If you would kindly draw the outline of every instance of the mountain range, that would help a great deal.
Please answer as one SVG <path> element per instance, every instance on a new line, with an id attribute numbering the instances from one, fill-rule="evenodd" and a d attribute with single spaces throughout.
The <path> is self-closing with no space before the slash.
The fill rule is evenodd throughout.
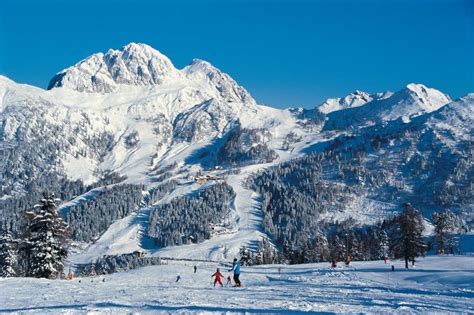
<path id="1" fill-rule="evenodd" d="M 141 250 L 163 255 L 211 259 L 227 258 L 237 254 L 242 246 L 250 246 L 263 237 L 273 238 L 264 221 L 264 204 L 270 194 L 249 184 L 251 178 L 263 178 L 274 170 L 292 164 L 296 169 L 322 154 L 328 167 L 312 181 L 327 185 L 329 197 L 322 203 L 320 216 L 308 218 L 316 222 L 345 220 L 351 218 L 361 225 L 377 221 L 396 213 L 403 202 L 409 201 L 421 210 L 428 221 L 432 212 L 448 208 L 459 214 L 470 228 L 474 221 L 474 166 L 473 159 L 474 93 L 455 100 L 435 89 L 412 83 L 399 91 L 374 93 L 356 91 L 344 97 L 330 99 L 312 109 L 293 108 L 278 109 L 258 104 L 247 91 L 228 75 L 205 61 L 197 59 L 182 69 L 177 69 L 169 59 L 158 51 L 144 44 L 131 43 L 118 50 L 95 54 L 54 75 L 47 90 L 14 82 L 0 75 L 0 146 L 1 162 L 0 185 L 1 229 L 17 231 L 22 210 L 33 206 L 44 189 L 56 192 L 62 198 L 61 213 L 76 230 L 74 236 L 83 246 L 74 259 L 87 262 L 95 257 Z M 192 227 L 194 212 L 207 219 L 206 227 Z M 299 186 L 289 177 L 281 176 L 281 190 Z M 156 236 L 169 230 L 173 226 L 170 238 L 157 243 Z M 186 212 L 175 210 L 181 205 L 187 207 Z"/>

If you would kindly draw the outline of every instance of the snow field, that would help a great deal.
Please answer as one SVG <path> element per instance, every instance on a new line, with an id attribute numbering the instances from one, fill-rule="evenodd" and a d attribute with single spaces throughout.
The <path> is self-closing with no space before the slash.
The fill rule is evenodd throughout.
<path id="1" fill-rule="evenodd" d="M 197 274 L 193 273 L 194 262 L 184 262 L 168 261 L 169 265 L 152 266 L 127 272 L 89 278 L 77 278 L 72 281 L 23 278 L 0 279 L 0 313 L 60 313 L 73 314 L 77 313 L 106 314 L 138 313 L 151 314 L 229 314 L 260 313 L 300 314 L 314 312 L 339 313 L 474 313 L 474 256 L 459 256 L 455 257 L 433 257 L 421 258 L 415 267 L 406 271 L 401 260 L 385 265 L 383 261 L 367 262 L 354 262 L 348 267 L 329 268 L 329 263 L 285 266 L 271 265 L 242 268 L 243 288 L 225 287 L 212 287 L 211 274 L 219 267 L 224 276 L 230 275 L 228 268 L 214 263 L 197 263 Z M 394 272 L 390 271 L 392 263 L 396 267 Z M 182 279 L 175 283 L 178 273 Z M 279 275 L 278 267 L 283 268 Z"/>

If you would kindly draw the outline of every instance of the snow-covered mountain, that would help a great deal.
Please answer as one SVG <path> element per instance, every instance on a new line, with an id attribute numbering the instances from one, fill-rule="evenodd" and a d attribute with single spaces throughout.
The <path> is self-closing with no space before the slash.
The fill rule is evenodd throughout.
<path id="1" fill-rule="evenodd" d="M 343 111 L 330 112 L 328 116 L 329 122 L 326 126 L 327 129 L 334 129 L 357 128 L 394 120 L 401 118 L 406 122 L 413 117 L 432 112 L 447 104 L 451 101 L 450 97 L 437 90 L 425 86 L 421 84 L 407 84 L 405 88 L 393 94 L 383 94 L 389 97 L 375 98 L 363 104 L 365 106 L 353 106 Z"/>
<path id="2" fill-rule="evenodd" d="M 474 196 L 472 189 L 474 174 L 474 158 L 471 152 L 474 120 L 474 94 L 469 94 L 448 104 L 433 112 L 415 117 L 408 123 L 401 120 L 397 120 L 381 125 L 375 125 L 361 130 L 349 136 L 343 134 L 333 145 L 333 149 L 345 152 L 362 152 L 372 157 L 360 159 L 361 172 L 376 173 L 381 172 L 385 178 L 387 186 L 394 186 L 399 193 L 390 192 L 390 199 L 401 198 L 418 206 L 423 210 L 425 215 L 429 217 L 433 211 L 448 208 L 471 213 L 474 202 Z M 384 200 L 379 194 L 387 194 L 386 189 L 365 183 L 366 189 L 377 195 L 375 199 Z M 351 157 L 342 158 L 356 164 Z M 366 178 L 359 181 L 365 182 Z"/>
<path id="3" fill-rule="evenodd" d="M 82 92 L 111 92 L 117 90 L 118 86 L 122 85 L 143 86 L 159 85 L 173 78 L 177 78 L 181 75 L 168 58 L 159 52 L 146 45 L 142 44 L 131 43 L 118 50 L 114 50 L 110 49 L 106 54 L 101 53 L 97 53 L 81 61 L 75 65 L 60 72 L 55 75 L 50 82 L 48 89 L 59 87 L 67 87 Z"/>
<path id="4" fill-rule="evenodd" d="M 106 53 L 97 53 L 58 73 L 51 80 L 47 89 L 62 87 L 81 92 L 109 93 L 114 92 L 125 86 L 145 86 L 152 87 L 160 85 L 163 89 L 170 86 L 195 87 L 200 93 L 204 91 L 218 98 L 228 102 L 244 102 L 255 103 L 249 93 L 241 87 L 229 76 L 205 61 L 196 59 L 189 65 L 181 70 L 176 69 L 169 59 L 158 51 L 145 44 L 130 43 L 119 50 L 110 50 Z"/>
<path id="5" fill-rule="evenodd" d="M 226 74 L 205 61 L 196 59 L 182 69 L 176 69 L 167 57 L 147 45 L 131 43 L 118 50 L 95 54 L 55 75 L 46 90 L 16 83 L 0 75 L 0 151 L 2 155 L 0 181 L 0 205 L 4 208 L 1 229 L 17 229 L 20 211 L 35 204 L 41 191 L 47 189 L 57 192 L 64 201 L 61 210 L 78 233 L 74 234 L 81 241 L 96 240 L 76 260 L 87 261 L 101 255 L 131 252 L 138 249 L 164 255 L 218 259 L 235 255 L 242 246 L 254 246 L 264 235 L 272 237 L 263 227 L 262 196 L 249 186 L 249 176 L 315 152 L 321 152 L 329 157 L 331 165 L 351 162 L 343 155 L 350 151 L 345 145 L 359 148 L 352 155 L 368 155 L 366 167 L 380 167 L 380 174 L 366 174 L 391 187 L 374 185 L 360 194 L 344 192 L 352 183 L 338 177 L 346 166 L 323 174 L 334 188 L 331 195 L 343 191 L 349 202 L 320 216 L 326 220 L 339 220 L 353 216 L 360 222 L 372 222 L 390 213 L 403 198 L 412 196 L 423 186 L 423 198 L 441 196 L 445 202 L 472 214 L 472 178 L 459 175 L 473 173 L 472 152 L 468 149 L 473 134 L 472 123 L 474 100 L 472 94 L 453 102 L 445 94 L 419 84 L 410 84 L 400 91 L 370 94 L 357 91 L 343 98 L 329 100 L 312 110 L 294 109 L 282 110 L 259 105 L 247 91 Z M 187 221 L 174 205 L 184 205 L 192 211 L 216 219 L 192 235 L 184 235 L 196 220 Z M 185 246 L 156 247 L 156 227 L 166 230 L 166 223 L 179 226 L 180 235 L 171 233 L 165 243 Z M 402 176 L 407 185 L 404 191 L 393 193 L 392 184 L 401 182 Z M 414 183 L 411 175 L 422 163 L 423 171 Z M 441 177 L 436 171 L 444 163 L 450 164 Z M 372 184 L 364 179 L 358 179 L 357 187 Z M 220 197 L 228 201 L 215 206 Z M 226 213 L 211 213 L 219 208 Z M 389 167 L 392 172 L 384 172 L 383 167 Z M 197 235 L 207 240 L 197 242 Z M 188 201 L 196 196 L 201 201 Z M 429 207 L 427 201 L 419 206 Z M 120 210 L 110 203 L 111 198 Z M 197 243 L 187 244 L 191 238 Z M 150 234 L 151 218 L 154 225 Z"/>
<path id="6" fill-rule="evenodd" d="M 323 103 L 317 106 L 316 105 L 316 109 L 325 114 L 350 108 L 358 107 L 375 100 L 379 100 L 384 99 L 390 97 L 393 93 L 388 91 L 386 92 L 371 94 L 361 91 L 356 90 L 352 93 L 341 98 L 331 98 L 327 100 Z"/>
<path id="7" fill-rule="evenodd" d="M 2 76 L 1 80 L 2 102 L 2 136 L 4 141 L 30 141 L 32 137 L 49 136 L 46 132 L 41 135 L 34 135 L 36 130 L 56 125 L 59 131 L 50 133 L 55 136 L 43 141 L 59 142 L 63 156 L 54 160 L 64 168 L 68 177 L 93 180 L 92 172 L 100 165 L 99 159 L 104 159 L 105 169 L 115 169 L 129 176 L 146 170 L 139 167 L 128 172 L 128 164 L 147 164 L 142 160 L 167 151 L 171 143 L 182 142 L 207 142 L 227 131 L 242 117 L 241 125 L 259 123 L 265 116 L 247 91 L 241 87 L 229 76 L 203 60 L 196 60 L 182 70 L 177 70 L 166 56 L 146 45 L 132 43 L 119 50 L 109 50 L 106 54 L 98 53 L 59 73 L 52 79 L 49 91 L 17 84 Z M 89 142 L 108 140 L 111 151 L 103 152 L 102 148 Z M 133 149 L 123 141 L 133 134 L 137 141 Z M 78 158 L 85 167 L 81 173 L 72 165 Z M 32 117 L 28 124 L 24 124 L 25 116 Z M 74 144 L 66 140 L 75 134 Z M 18 131 L 26 129 L 18 140 Z"/>

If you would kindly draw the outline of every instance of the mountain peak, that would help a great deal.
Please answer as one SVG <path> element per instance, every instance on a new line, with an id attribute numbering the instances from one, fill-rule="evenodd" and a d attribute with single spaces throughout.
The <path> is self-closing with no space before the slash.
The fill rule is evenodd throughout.
<path id="1" fill-rule="evenodd" d="M 193 65 L 199 65 L 209 67 L 213 67 L 212 64 L 207 61 L 203 60 L 204 59 L 194 58 L 191 63 L 190 65 L 192 66 Z"/>
<path id="2" fill-rule="evenodd" d="M 341 109 L 330 110 L 329 121 L 324 128 L 328 130 L 332 129 L 357 128 L 392 120 L 402 118 L 404 122 L 409 122 L 411 118 L 435 111 L 447 104 L 451 102 L 450 97 L 435 89 L 426 87 L 425 85 L 411 83 L 404 88 L 394 93 L 389 92 L 370 95 L 372 101 L 364 103 L 360 100 L 361 105 L 356 106 L 348 104 L 346 98 L 354 95 L 352 94 L 343 98 L 336 104 Z"/>
<path id="3" fill-rule="evenodd" d="M 224 99 L 228 102 L 238 102 L 255 104 L 255 102 L 249 93 L 227 74 L 221 71 L 210 63 L 204 60 L 195 58 L 189 65 L 182 69 L 182 73 L 189 79 L 195 82 L 200 82 L 212 87 L 215 93 Z"/>
<path id="4" fill-rule="evenodd" d="M 120 50 L 114 51 L 113 49 L 109 49 L 108 53 L 123 52 L 123 57 L 126 59 L 130 59 L 142 57 L 146 57 L 148 59 L 152 59 L 152 58 L 164 60 L 166 63 L 172 64 L 169 58 L 163 54 L 159 51 L 148 45 L 143 43 L 138 43 L 132 42 L 122 47 Z"/>
<path id="5" fill-rule="evenodd" d="M 207 61 L 199 59 L 193 59 L 192 63 L 181 70 L 175 68 L 170 59 L 157 50 L 145 44 L 132 42 L 117 50 L 110 49 L 105 53 L 97 53 L 58 73 L 51 80 L 47 89 L 64 87 L 81 92 L 104 93 L 115 92 L 120 85 L 137 86 L 158 86 L 168 81 L 179 80 L 185 86 L 190 85 L 211 93 L 212 97 L 217 97 L 228 102 L 256 103 L 246 90 L 240 86 L 228 75 L 222 72 Z"/>
<path id="6" fill-rule="evenodd" d="M 56 74 L 49 83 L 48 89 L 59 87 L 65 87 L 82 92 L 98 92 L 105 93 L 115 91 L 119 85 L 133 85 L 137 86 L 158 85 L 162 84 L 167 78 L 179 76 L 179 72 L 167 57 L 151 47 L 145 44 L 137 43 L 130 43 L 118 50 L 109 49 L 106 54 L 100 53 L 96 53 L 74 65 Z"/>
<path id="7" fill-rule="evenodd" d="M 358 107 L 366 104 L 374 100 L 378 100 L 383 99 L 390 96 L 391 94 L 390 92 L 378 93 L 374 94 L 370 94 L 366 92 L 358 90 L 357 90 L 341 98 L 332 98 L 328 99 L 323 103 L 316 107 L 319 111 L 325 114 L 345 109 Z"/>
<path id="8" fill-rule="evenodd" d="M 407 84 L 405 88 L 397 92 L 393 97 L 398 103 L 417 104 L 421 112 L 430 112 L 438 109 L 447 103 L 451 102 L 451 98 L 447 95 L 443 93 L 438 90 L 430 88 L 422 84 L 409 83 L 411 84 Z"/>
<path id="9" fill-rule="evenodd" d="M 199 72 L 205 75 L 209 75 L 212 73 L 219 75 L 221 74 L 221 71 L 214 66 L 209 62 L 201 59 L 195 58 L 194 58 L 191 63 L 182 70 L 186 75 L 189 75 L 196 72 Z"/>
<path id="10" fill-rule="evenodd" d="M 157 51 L 157 50 L 146 44 L 142 43 L 139 43 L 131 42 L 123 46 L 122 50 L 146 50 Z"/>

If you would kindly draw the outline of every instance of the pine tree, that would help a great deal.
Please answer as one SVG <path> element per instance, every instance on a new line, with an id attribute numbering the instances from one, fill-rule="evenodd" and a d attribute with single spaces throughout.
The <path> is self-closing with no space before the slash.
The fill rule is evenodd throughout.
<path id="1" fill-rule="evenodd" d="M 453 253 L 456 249 L 457 245 L 457 240 L 454 234 L 455 234 L 461 224 L 459 218 L 452 212 L 448 210 L 444 210 L 446 211 L 432 213 L 432 220 L 435 226 L 435 235 L 434 240 L 437 245 L 437 254 Z"/>
<path id="2" fill-rule="evenodd" d="M 67 241 L 70 235 L 70 231 L 67 225 L 59 215 L 57 211 L 56 200 L 52 194 L 44 193 L 39 205 L 37 205 L 30 211 L 25 212 L 24 242 L 23 247 L 24 255 L 26 262 L 26 275 L 39 278 L 49 278 L 53 279 L 61 277 L 64 267 L 64 261 L 67 256 Z"/>
<path id="3" fill-rule="evenodd" d="M 424 241 L 424 238 L 422 234 L 424 229 L 423 222 L 423 218 L 420 212 L 408 203 L 403 205 L 403 211 L 398 215 L 397 219 L 399 235 L 394 249 L 395 249 L 396 258 L 405 258 L 405 266 L 408 270 L 408 262 L 411 261 L 413 266 L 415 262 L 415 258 L 425 253 L 427 247 Z"/>
<path id="4" fill-rule="evenodd" d="M 346 240 L 342 238 L 337 235 L 334 235 L 331 240 L 329 245 L 330 249 L 330 253 L 331 259 L 335 259 L 337 261 L 345 261 L 347 257 L 348 252 L 348 248 L 346 246 Z"/>
<path id="5" fill-rule="evenodd" d="M 16 243 L 9 232 L 5 231 L 0 237 L 0 277 L 12 277 L 17 275 L 16 268 L 17 257 L 16 252 L 17 248 Z"/>
<path id="6" fill-rule="evenodd" d="M 263 238 L 260 246 L 260 250 L 262 254 L 262 263 L 265 264 L 270 264 L 274 263 L 274 262 L 276 255 L 275 249 L 272 246 L 270 242 L 267 238 Z"/>
<path id="7" fill-rule="evenodd" d="M 247 248 L 243 247 L 241 247 L 240 252 L 239 252 L 241 264 L 244 266 L 250 266 L 252 262 L 252 258 L 250 254 L 250 253 Z"/>
<path id="8" fill-rule="evenodd" d="M 284 245 L 283 246 L 283 254 L 285 258 L 285 259 L 288 263 L 292 264 L 295 259 L 296 254 L 295 253 L 293 245 L 291 241 L 285 241 Z"/>
<path id="9" fill-rule="evenodd" d="M 378 232 L 378 238 L 377 259 L 380 258 L 384 259 L 390 257 L 389 252 L 389 246 L 390 240 L 386 231 L 382 228 L 380 228 Z"/>
<path id="10" fill-rule="evenodd" d="M 320 262 L 329 260 L 330 258 L 329 248 L 328 241 L 325 235 L 320 232 L 319 232 L 314 242 L 314 254 L 315 262 Z"/>

